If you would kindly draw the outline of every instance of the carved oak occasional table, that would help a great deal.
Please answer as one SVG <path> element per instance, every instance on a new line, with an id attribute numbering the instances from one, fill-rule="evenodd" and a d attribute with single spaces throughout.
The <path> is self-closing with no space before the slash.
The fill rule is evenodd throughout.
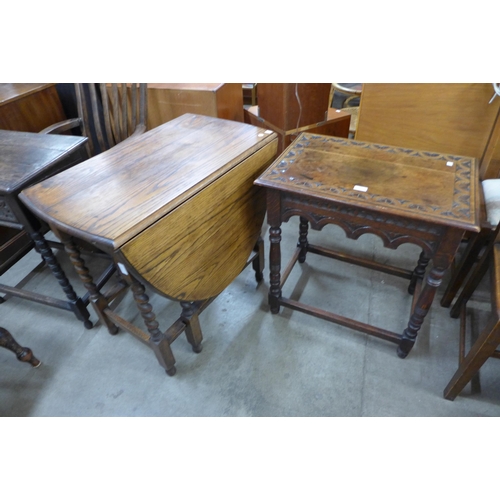
<path id="1" fill-rule="evenodd" d="M 266 208 L 264 191 L 252 183 L 275 159 L 277 152 L 277 134 L 247 124 L 192 114 L 185 114 L 138 136 L 129 139 L 73 168 L 26 190 L 21 195 L 22 200 L 61 237 L 76 269 L 90 293 L 95 312 L 113 335 L 120 326 L 152 348 L 161 366 L 172 376 L 175 372 L 175 362 L 170 345 L 183 331 L 195 352 L 200 352 L 202 337 L 197 316 L 211 300 L 223 291 L 243 269 L 259 239 Z M 85 263 L 72 241 L 72 236 L 79 237 L 111 255 L 121 272 L 122 288 L 101 293 L 96 287 Z M 182 315 L 166 331 L 161 331 L 145 289 L 146 284 L 161 295 L 181 302 Z M 112 300 L 127 288 L 131 289 L 147 330 L 142 330 L 115 312 Z M 263 261 L 253 259 L 257 280 L 261 279 Z"/>
<path id="2" fill-rule="evenodd" d="M 257 180 L 256 185 L 267 188 L 268 222 L 270 226 L 270 281 L 269 302 L 272 313 L 278 313 L 281 305 L 396 343 L 398 356 L 405 358 L 411 350 L 445 272 L 450 265 L 465 231 L 478 232 L 477 159 L 419 151 L 345 139 L 304 133 L 294 141 Z M 363 323 L 283 297 L 282 288 L 296 262 L 304 262 L 308 252 L 330 257 L 409 279 L 408 292 L 415 295 L 407 328 L 400 334 Z M 382 240 L 385 247 L 395 249 L 404 243 L 414 243 L 423 249 L 413 272 L 344 254 L 310 244 L 308 240 L 308 227 L 319 230 L 328 224 L 336 224 L 343 228 L 348 238 L 355 239 L 366 233 L 377 234 Z M 293 216 L 300 216 L 298 247 L 281 277 L 281 225 Z M 427 265 L 431 260 L 432 265 L 423 285 Z"/>
<path id="3" fill-rule="evenodd" d="M 20 286 L 11 287 L 0 283 L 0 292 L 72 312 L 88 328 L 92 327 L 89 313 L 83 300 L 77 295 L 44 237 L 40 222 L 19 200 L 19 193 L 25 188 L 70 167 L 84 158 L 84 146 L 87 140 L 83 137 L 66 136 L 14 131 L 0 130 L 0 226 L 22 231 L 12 243 L 15 251 L 2 252 L 5 262 L 0 262 L 0 275 L 32 248 L 28 239 L 25 243 L 22 237 L 28 234 L 37 250 L 59 283 L 66 296 L 67 301 L 25 290 Z M 5 301 L 1 297 L 0 302 Z"/>

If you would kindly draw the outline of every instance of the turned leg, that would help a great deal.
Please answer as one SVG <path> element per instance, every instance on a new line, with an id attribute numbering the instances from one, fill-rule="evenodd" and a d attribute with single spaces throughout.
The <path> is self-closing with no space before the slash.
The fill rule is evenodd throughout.
<path id="1" fill-rule="evenodd" d="M 425 285 L 417 299 L 413 313 L 411 316 L 407 327 L 404 331 L 397 350 L 397 353 L 400 358 L 406 358 L 414 344 L 419 330 L 431 306 L 438 287 L 440 286 L 445 270 L 433 268 L 427 277 Z"/>
<path id="2" fill-rule="evenodd" d="M 149 344 L 153 350 L 161 366 L 165 369 L 167 374 L 171 376 L 175 375 L 176 371 L 175 364 L 175 360 L 167 338 L 159 329 L 159 325 L 154 314 L 152 305 L 149 302 L 149 298 L 145 291 L 145 287 L 137 280 L 130 275 L 132 285 L 131 285 L 133 296 L 150 335 Z"/>
<path id="3" fill-rule="evenodd" d="M 269 231 L 270 245 L 270 286 L 268 298 L 272 314 L 277 314 L 280 308 L 279 304 L 279 300 L 281 296 L 281 288 L 280 284 L 281 278 L 280 274 L 281 258 L 280 242 L 281 242 L 281 227 L 271 227 Z"/>
<path id="4" fill-rule="evenodd" d="M 12 336 L 9 331 L 5 329 L 0 327 L 0 346 L 9 350 L 16 354 L 17 359 L 20 361 L 30 363 L 33 367 L 37 367 L 41 365 L 41 362 L 34 356 L 30 348 L 20 346 L 15 340 Z"/>
<path id="5" fill-rule="evenodd" d="M 264 253 L 264 241 L 262 237 L 259 237 L 254 250 L 257 254 L 255 258 L 253 259 L 252 264 L 253 269 L 255 273 L 255 277 L 258 284 L 263 280 L 263 272 L 265 264 Z"/>
<path id="6" fill-rule="evenodd" d="M 430 260 L 422 250 L 420 255 L 416 266 L 413 272 L 408 289 L 409 294 L 413 295 L 416 287 L 416 284 L 419 279 L 422 280 L 425 274 L 426 268 Z"/>
<path id="7" fill-rule="evenodd" d="M 198 312 L 199 306 L 196 302 L 181 302 L 182 311 L 181 316 L 182 320 L 186 323 L 186 328 L 185 332 L 187 340 L 191 344 L 193 352 L 198 353 L 202 352 L 202 347 L 201 343 L 203 339 L 200 325 Z"/>
<path id="8" fill-rule="evenodd" d="M 30 235 L 33 240 L 36 248 L 58 281 L 66 296 L 73 312 L 77 318 L 83 322 L 85 327 L 89 329 L 93 327 L 88 311 L 80 298 L 78 297 L 56 258 L 50 247 L 41 233 L 37 231 L 30 233 Z"/>
<path id="9" fill-rule="evenodd" d="M 308 250 L 308 243 L 307 234 L 308 236 L 309 223 L 307 219 L 303 217 L 300 217 L 299 232 L 299 239 L 297 245 L 301 250 L 298 259 L 299 263 L 304 263 L 306 259 L 306 255 Z"/>
<path id="10" fill-rule="evenodd" d="M 110 334 L 114 335 L 118 333 L 118 327 L 109 320 L 104 311 L 109 305 L 107 300 L 99 291 L 97 286 L 94 282 L 92 277 L 82 257 L 79 249 L 72 238 L 65 234 L 60 233 L 59 236 L 64 245 L 66 251 L 69 256 L 71 262 L 89 294 L 92 305 L 97 315 L 103 324 L 107 327 Z"/>

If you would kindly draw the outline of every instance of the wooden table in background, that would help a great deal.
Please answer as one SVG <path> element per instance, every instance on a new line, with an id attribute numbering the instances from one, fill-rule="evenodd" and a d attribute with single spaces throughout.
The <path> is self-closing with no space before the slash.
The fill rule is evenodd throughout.
<path id="1" fill-rule="evenodd" d="M 66 119 L 56 88 L 55 83 L 0 83 L 0 129 L 27 132 L 38 132 L 50 125 Z M 14 262 L 19 259 L 34 246 L 26 231 L 0 225 L 0 274 Z"/>
<path id="2" fill-rule="evenodd" d="M 160 363 L 170 376 L 175 373 L 175 361 L 169 345 L 184 331 L 195 353 L 201 350 L 202 335 L 197 316 L 207 303 L 224 290 L 246 265 L 259 238 L 265 213 L 264 192 L 252 183 L 276 157 L 277 139 L 275 134 L 247 124 L 205 116 L 185 114 L 143 134 L 136 136 L 85 162 L 24 191 L 20 198 L 62 238 L 77 270 L 90 293 L 96 312 L 113 335 L 120 326 L 151 347 Z M 129 284 L 148 331 L 142 330 L 114 312 L 112 308 L 114 293 L 106 296 L 97 290 L 81 256 L 68 235 L 91 243 L 112 256 L 121 271 L 123 282 Z M 145 290 L 145 283 L 162 295 L 181 302 L 182 316 L 167 331 L 161 332 Z"/>
<path id="3" fill-rule="evenodd" d="M 241 83 L 148 83 L 148 130 L 187 113 L 196 114 L 243 122 L 243 92 Z"/>
<path id="4" fill-rule="evenodd" d="M 257 180 L 256 184 L 267 189 L 268 222 L 270 226 L 270 283 L 269 302 L 272 313 L 278 313 L 281 305 L 319 317 L 398 344 L 398 355 L 403 358 L 410 352 L 439 285 L 457 250 L 465 231 L 478 232 L 478 184 L 477 159 L 426 152 L 345 139 L 303 133 Z M 407 328 L 399 334 L 359 322 L 282 296 L 282 288 L 296 262 L 304 262 L 308 252 L 345 261 L 395 275 L 410 280 L 409 292 L 415 295 Z M 395 249 L 404 243 L 413 243 L 423 248 L 416 268 L 410 271 L 361 259 L 310 244 L 308 240 L 308 227 L 319 230 L 328 224 L 336 224 L 343 228 L 348 238 L 356 239 L 363 234 L 372 233 L 380 237 L 386 247 Z M 299 244 L 292 259 L 281 276 L 281 225 L 293 216 L 300 216 Z M 427 264 L 431 261 L 432 266 L 426 277 L 424 287 L 420 290 Z"/>
<path id="5" fill-rule="evenodd" d="M 92 327 L 84 301 L 77 296 L 44 237 L 40 222 L 19 200 L 19 193 L 24 189 L 83 160 L 85 153 L 84 148 L 87 138 L 80 137 L 0 130 L 0 226 L 10 230 L 22 231 L 30 237 L 30 245 L 26 250 L 14 236 L 13 241 L 15 252 L 1 248 L 0 274 L 2 274 L 26 253 L 34 245 L 54 275 L 66 296 L 66 301 L 18 288 L 0 284 L 0 292 L 72 312 L 88 328 Z"/>

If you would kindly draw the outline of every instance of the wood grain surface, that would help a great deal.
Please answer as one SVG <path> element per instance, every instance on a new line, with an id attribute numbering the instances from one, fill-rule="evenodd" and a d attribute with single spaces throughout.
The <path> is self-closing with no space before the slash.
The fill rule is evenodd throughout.
<path id="1" fill-rule="evenodd" d="M 243 92 L 241 83 L 148 83 L 148 130 L 156 127 L 186 113 L 198 114 L 243 122 Z"/>
<path id="2" fill-rule="evenodd" d="M 14 192 L 28 185 L 35 180 L 40 180 L 51 173 L 47 169 L 80 148 L 88 140 L 84 137 L 68 136 L 62 136 L 24 132 L 0 130 L 0 193 L 5 194 Z"/>
<path id="3" fill-rule="evenodd" d="M 65 114 L 54 83 L 0 83 L 0 129 L 30 132 L 38 132 L 47 127 L 55 123 L 65 120 Z"/>
<path id="4" fill-rule="evenodd" d="M 303 133 L 296 142 L 291 145 L 257 181 L 258 185 L 295 193 L 300 192 L 355 207 L 377 210 L 389 214 L 459 227 L 465 230 L 478 231 L 478 175 L 476 158 L 440 154 L 346 139 Z"/>
<path id="5" fill-rule="evenodd" d="M 171 298 L 179 300 L 203 300 L 217 295 L 225 289 L 243 269 L 260 234 L 265 213 L 265 192 L 252 184 L 277 154 L 275 140 L 258 151 L 177 208 L 124 246 L 122 252 L 130 267 L 159 292 Z"/>
<path id="6" fill-rule="evenodd" d="M 266 134 L 264 130 L 246 124 L 204 116 L 186 114 L 115 147 L 21 193 L 22 200 L 40 217 L 61 230 L 90 242 L 107 251 L 112 251 L 120 247 L 225 173 L 275 138 L 274 134 Z"/>
<path id="7" fill-rule="evenodd" d="M 485 150 L 500 103 L 498 97 L 489 105 L 493 92 L 492 83 L 451 83 L 398 84 L 372 83 L 363 85 L 356 139 L 408 148 L 481 158 Z M 494 151 L 490 168 L 485 178 L 498 177 L 500 170 L 500 143 Z"/>

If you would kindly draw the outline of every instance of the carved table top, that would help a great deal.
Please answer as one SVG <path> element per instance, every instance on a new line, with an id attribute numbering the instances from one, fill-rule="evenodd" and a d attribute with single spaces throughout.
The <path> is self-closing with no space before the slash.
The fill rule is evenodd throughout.
<path id="1" fill-rule="evenodd" d="M 411 219 L 415 219 L 475 232 L 479 231 L 478 218 L 478 166 L 475 158 L 420 151 L 340 138 L 304 133 L 256 180 L 256 185 L 315 198 Z"/>

